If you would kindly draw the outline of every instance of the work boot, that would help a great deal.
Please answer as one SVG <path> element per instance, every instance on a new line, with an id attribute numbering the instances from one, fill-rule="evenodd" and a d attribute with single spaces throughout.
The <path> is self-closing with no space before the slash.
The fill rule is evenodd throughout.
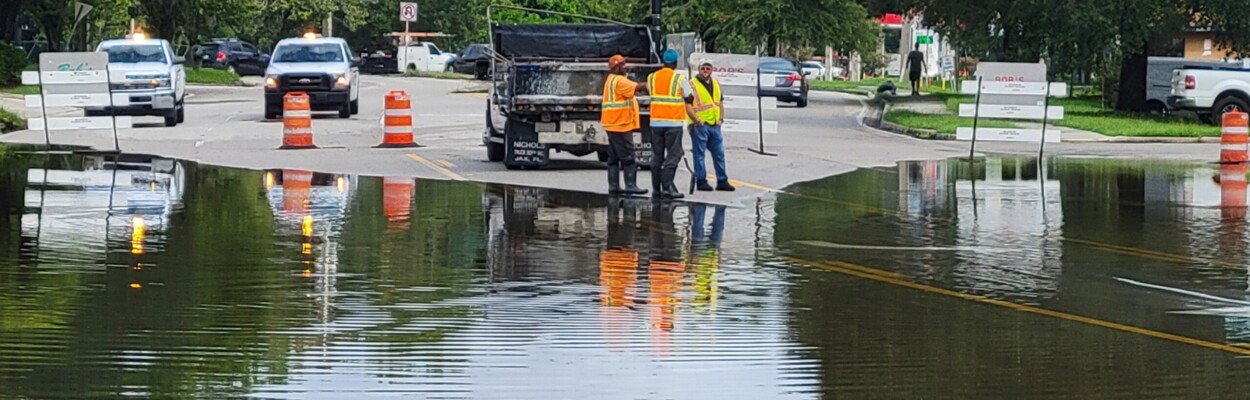
<path id="1" fill-rule="evenodd" d="M 717 191 L 727 191 L 731 192 L 736 190 L 737 189 L 733 186 L 727 181 L 718 181 L 718 184 L 716 188 Z"/>
<path id="2" fill-rule="evenodd" d="M 682 199 L 685 197 L 677 188 L 675 184 L 669 184 L 665 185 L 663 196 L 664 198 L 673 199 Z"/>
<path id="3" fill-rule="evenodd" d="M 648 190 L 639 188 L 636 183 L 637 167 L 634 166 L 624 168 L 625 188 L 621 193 L 630 195 L 639 196 L 645 195 L 650 192 Z"/>
<path id="4" fill-rule="evenodd" d="M 705 180 L 699 180 L 696 185 L 698 187 L 696 187 L 698 191 L 712 191 L 715 189 Z"/>
<path id="5" fill-rule="evenodd" d="M 623 193 L 620 189 L 619 177 L 620 173 L 620 169 L 619 165 L 609 165 L 607 168 L 607 174 L 609 186 L 609 193 L 613 195 L 618 195 Z"/>

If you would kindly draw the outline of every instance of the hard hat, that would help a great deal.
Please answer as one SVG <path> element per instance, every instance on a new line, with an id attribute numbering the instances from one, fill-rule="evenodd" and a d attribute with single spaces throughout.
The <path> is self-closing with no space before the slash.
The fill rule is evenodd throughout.
<path id="1" fill-rule="evenodd" d="M 680 54 L 676 50 L 672 49 L 669 49 L 664 51 L 662 56 L 662 60 L 664 64 L 676 64 L 680 58 Z"/>
<path id="2" fill-rule="evenodd" d="M 707 58 L 701 58 L 699 61 L 699 65 L 702 66 L 711 66 L 713 65 L 711 60 Z"/>
<path id="3" fill-rule="evenodd" d="M 619 65 L 624 64 L 626 61 L 624 57 L 618 54 L 619 55 L 614 55 L 609 59 L 608 63 L 610 68 L 614 68 Z"/>

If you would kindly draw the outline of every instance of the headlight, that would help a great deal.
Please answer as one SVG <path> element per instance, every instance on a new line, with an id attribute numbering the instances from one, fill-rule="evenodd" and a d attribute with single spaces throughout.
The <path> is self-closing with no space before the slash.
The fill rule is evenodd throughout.
<path id="1" fill-rule="evenodd" d="M 265 79 L 265 88 L 272 89 L 276 89 L 278 86 L 278 82 L 279 76 L 273 75 L 268 75 Z"/>
<path id="2" fill-rule="evenodd" d="M 171 87 L 171 80 L 167 78 L 163 78 L 161 79 L 152 79 L 150 83 L 151 83 L 152 87 L 156 88 Z"/>
<path id="3" fill-rule="evenodd" d="M 335 88 L 347 88 L 350 84 L 350 80 L 347 74 L 339 74 L 335 76 Z"/>

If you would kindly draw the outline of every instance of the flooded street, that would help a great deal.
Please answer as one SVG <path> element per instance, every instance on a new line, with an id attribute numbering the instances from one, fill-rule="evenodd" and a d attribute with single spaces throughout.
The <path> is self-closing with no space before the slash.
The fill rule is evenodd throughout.
<path id="1" fill-rule="evenodd" d="M 468 183 L 340 175 L 298 170 L 236 170 L 150 157 L 9 155 L 0 166 L 0 398 L 100 398 L 139 397 L 341 399 L 376 398 L 491 399 L 1136 398 L 1239 398 L 1250 372 L 1243 357 L 1250 356 L 1245 169 L 1107 159 L 991 159 L 915 162 L 804 183 L 736 207 L 614 199 L 598 195 Z"/>

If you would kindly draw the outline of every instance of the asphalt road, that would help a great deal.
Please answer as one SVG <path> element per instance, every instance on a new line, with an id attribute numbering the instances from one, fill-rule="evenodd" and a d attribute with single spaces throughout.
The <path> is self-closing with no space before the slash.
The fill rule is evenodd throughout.
<path id="1" fill-rule="evenodd" d="M 194 87 L 187 102 L 186 123 L 172 128 L 163 127 L 159 118 L 137 118 L 135 128 L 119 131 L 122 151 L 186 159 L 209 164 L 247 168 L 286 168 L 378 176 L 398 176 L 510 184 L 602 193 L 607 188 L 601 165 L 593 156 L 581 158 L 553 152 L 553 165 L 543 170 L 508 171 L 499 163 L 488 162 L 480 139 L 485 125 L 485 93 L 454 93 L 483 85 L 477 82 L 397 77 L 367 76 L 362 80 L 361 114 L 341 120 L 331 113 L 314 115 L 315 150 L 276 150 L 281 143 L 281 121 L 263 119 L 262 89 L 258 87 Z M 716 203 L 736 203 L 796 183 L 848 172 L 859 168 L 895 165 L 898 161 L 948 158 L 967 155 L 969 143 L 918 140 L 865 127 L 859 121 L 866 108 L 862 102 L 851 95 L 813 92 L 809 106 L 802 109 L 786 105 L 765 112 L 765 119 L 780 121 L 780 133 L 765 135 L 765 148 L 778 156 L 763 156 L 747 150 L 758 145 L 757 134 L 730 133 L 726 137 L 729 175 L 740 191 L 732 193 L 698 193 L 692 200 Z M 1212 161 L 1218 153 L 1218 144 L 1064 143 L 1047 147 L 1048 154 L 1057 154 Z M 413 149 L 374 149 L 382 137 L 383 98 L 387 91 L 406 90 L 412 97 L 416 140 L 425 147 Z M 110 131 L 57 131 L 50 136 L 53 144 L 88 146 L 99 149 L 114 148 Z M 1035 144 L 979 143 L 978 152 L 1035 155 L 1038 149 Z M 43 132 L 22 131 L 0 136 L 0 142 L 44 144 Z M 649 174 L 640 174 L 640 186 L 648 187 Z M 683 169 L 677 180 L 686 183 L 690 175 Z M 51 110 L 63 114 L 73 114 L 73 110 Z"/>

